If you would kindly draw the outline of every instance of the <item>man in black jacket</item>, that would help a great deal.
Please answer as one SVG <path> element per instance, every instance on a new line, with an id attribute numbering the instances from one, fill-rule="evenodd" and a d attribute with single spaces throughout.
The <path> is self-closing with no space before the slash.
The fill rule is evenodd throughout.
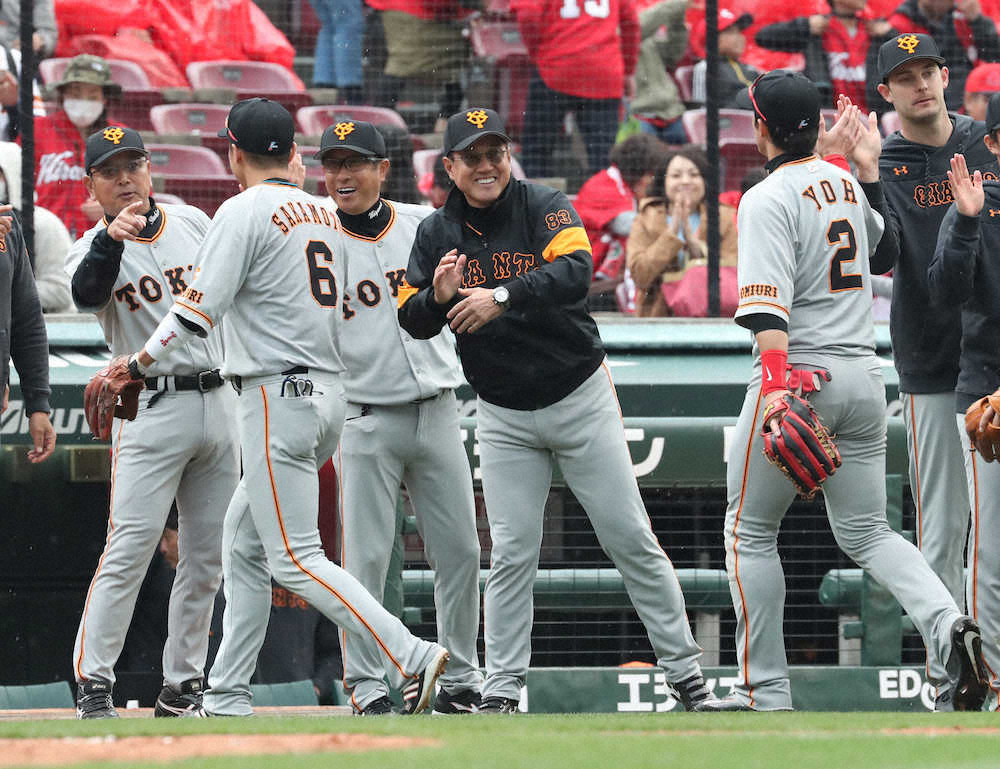
<path id="1" fill-rule="evenodd" d="M 947 111 L 943 93 L 949 82 L 949 71 L 934 40 L 926 35 L 904 34 L 886 42 L 879 52 L 880 93 L 898 111 L 903 127 L 885 140 L 880 160 L 880 174 L 889 207 L 886 228 L 899 234 L 900 254 L 894 265 L 881 265 L 894 270 L 891 321 L 891 334 L 910 457 L 910 484 L 916 510 L 917 545 L 960 605 L 964 599 L 963 553 L 969 516 L 961 442 L 954 415 L 954 391 L 958 374 L 961 331 L 959 303 L 938 303 L 929 291 L 927 274 L 941 222 L 953 198 L 947 175 L 953 154 L 964 154 L 970 168 L 996 178 L 996 163 L 984 145 L 985 124 Z"/>
<path id="2" fill-rule="evenodd" d="M 31 267 L 18 220 L 10 215 L 12 206 L 0 206 L 0 233 L 0 394 L 0 413 L 6 411 L 9 401 L 9 367 L 11 358 L 19 374 L 24 413 L 28 416 L 28 428 L 34 447 L 28 451 L 29 462 L 36 463 L 44 461 L 54 452 L 56 435 L 50 420 L 47 333 Z"/>
<path id="3" fill-rule="evenodd" d="M 556 190 L 511 179 L 509 141 L 501 119 L 492 109 L 472 108 L 449 118 L 444 139 L 445 168 L 456 185 L 446 203 L 419 224 L 399 302 L 400 325 L 416 338 L 432 338 L 448 323 L 456 335 L 465 375 L 478 394 L 477 415 L 483 489 L 492 538 L 491 570 L 484 597 L 487 674 L 481 713 L 516 713 L 529 662 L 533 583 L 541 546 L 543 511 L 555 461 L 594 525 L 599 541 L 620 571 L 674 695 L 688 711 L 710 697 L 698 662 L 701 652 L 691 633 L 677 576 L 652 531 L 635 479 L 616 396 L 597 327 L 584 306 L 592 271 L 592 254 L 582 223 L 566 197 Z"/>
<path id="4" fill-rule="evenodd" d="M 1000 388 L 1000 230 L 995 223 L 1000 212 L 1000 185 L 995 181 L 984 182 L 981 170 L 970 176 L 965 158 L 960 154 L 953 155 L 949 177 L 955 200 L 944 217 L 928 276 L 931 297 L 938 303 L 961 307 L 962 335 L 960 366 L 954 404 L 960 435 L 965 433 L 965 410 L 974 402 Z M 996 581 L 1000 570 L 1000 555 L 995 542 L 1000 520 L 1000 466 L 978 455 L 966 437 L 963 442 L 969 499 L 972 510 L 972 525 L 968 548 L 970 585 L 968 613 L 978 620 L 982 628 L 982 648 L 990 673 L 993 692 L 1000 690 L 996 673 L 1000 668 L 1000 595 Z M 994 157 L 1000 157 L 1000 93 L 989 98 L 985 144 Z"/>

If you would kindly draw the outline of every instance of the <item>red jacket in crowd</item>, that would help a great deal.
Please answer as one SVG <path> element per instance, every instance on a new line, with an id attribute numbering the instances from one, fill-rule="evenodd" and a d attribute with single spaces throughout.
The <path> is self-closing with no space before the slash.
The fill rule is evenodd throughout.
<path id="1" fill-rule="evenodd" d="M 511 0 L 511 10 L 516 14 L 522 38 L 541 78 L 550 89 L 574 96 L 597 99 L 617 99 L 623 96 L 625 76 L 634 73 L 638 56 L 640 33 L 635 0 Z"/>
<path id="2" fill-rule="evenodd" d="M 73 238 L 78 238 L 94 224 L 83 213 L 80 206 L 89 198 L 83 182 L 84 175 L 85 139 L 63 110 L 59 109 L 53 114 L 36 119 L 34 127 L 35 137 L 35 157 L 37 205 L 51 210 L 63 221 Z M 121 125 L 113 121 L 107 121 L 107 125 Z"/>

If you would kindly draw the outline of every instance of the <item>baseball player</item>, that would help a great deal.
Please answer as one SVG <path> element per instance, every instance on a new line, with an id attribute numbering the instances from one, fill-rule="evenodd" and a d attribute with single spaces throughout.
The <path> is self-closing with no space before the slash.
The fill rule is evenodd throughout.
<path id="1" fill-rule="evenodd" d="M 728 504 L 724 531 L 727 567 L 737 620 L 738 682 L 727 697 L 700 705 L 703 711 L 791 710 L 792 700 L 782 634 L 785 585 L 777 545 L 779 525 L 797 490 L 762 454 L 762 413 L 768 405 L 788 395 L 787 364 L 800 372 L 824 371 L 822 388 L 803 387 L 837 441 L 843 465 L 823 486 L 829 520 L 840 548 L 895 595 L 922 634 L 935 670 L 942 670 L 939 709 L 980 709 L 987 693 L 977 623 L 962 614 L 946 588 L 914 546 L 889 528 L 885 515 L 885 397 L 880 365 L 875 355 L 868 259 L 882 235 L 883 224 L 853 176 L 814 155 L 822 100 L 817 87 L 802 74 L 778 70 L 762 75 L 750 88 L 758 150 L 767 158 L 768 177 L 746 193 L 739 208 L 739 303 L 735 321 L 755 333 L 755 365 L 728 458 Z"/>
<path id="2" fill-rule="evenodd" d="M 1000 266 L 997 262 L 1000 235 L 994 223 L 1000 215 L 1000 184 L 996 181 L 983 182 L 982 170 L 970 176 L 965 158 L 957 153 L 953 158 L 949 179 L 955 200 L 943 220 L 934 257 L 929 268 L 928 280 L 931 296 L 936 303 L 962 307 L 962 343 L 955 405 L 959 428 L 964 438 L 968 497 L 972 512 L 972 523 L 967 550 L 969 571 L 967 598 L 968 611 L 984 629 L 983 652 L 989 668 L 992 691 L 1000 691 L 997 673 L 1000 669 L 1000 591 L 997 584 L 1000 565 L 990 538 L 1000 522 L 1000 464 L 983 461 L 965 435 L 965 412 L 969 405 L 1000 388 L 1000 347 L 997 343 L 997 322 L 1000 317 Z M 1000 94 L 993 94 L 988 103 L 986 146 L 994 156 L 1000 158 Z"/>
<path id="3" fill-rule="evenodd" d="M 511 179 L 509 143 L 501 118 L 491 109 L 471 108 L 449 118 L 444 137 L 445 166 L 455 185 L 445 205 L 420 222 L 399 300 L 400 325 L 415 337 L 430 339 L 447 324 L 455 332 L 466 377 L 478 394 L 477 414 L 483 488 L 492 539 L 491 568 L 484 599 L 486 667 L 481 713 L 516 713 L 529 662 L 533 586 L 541 543 L 543 512 L 555 461 L 585 509 L 601 543 L 620 571 L 674 695 L 687 710 L 710 696 L 698 662 L 701 651 L 692 637 L 677 576 L 651 529 L 634 474 L 617 399 L 596 325 L 584 307 L 592 270 L 591 248 L 580 220 L 566 197 L 553 189 Z"/>
<path id="4" fill-rule="evenodd" d="M 214 599 L 221 580 L 221 545 L 223 518 L 239 476 L 239 460 L 231 427 L 236 399 L 221 377 L 222 343 L 217 335 L 194 341 L 168 363 L 148 367 L 136 421 L 118 420 L 112 439 L 112 480 L 107 542 L 88 592 L 72 657 L 78 687 L 77 714 L 79 718 L 116 717 L 111 695 L 115 677 L 114 668 L 123 646 L 146 569 L 160 539 L 173 501 L 177 502 L 180 559 L 169 602 L 168 635 L 163 651 L 164 686 L 155 706 L 155 716 L 202 715 L 203 680 Z M 113 355 L 125 354 L 141 344 L 163 319 L 170 297 L 180 296 L 195 275 L 194 259 L 210 223 L 206 214 L 189 205 L 158 205 L 153 199 L 147 152 L 137 131 L 114 125 L 93 133 L 86 142 L 84 184 L 105 211 L 104 218 L 73 244 L 66 261 L 76 307 L 96 314 Z"/>
<path id="5" fill-rule="evenodd" d="M 344 248 L 335 212 L 288 181 L 289 157 L 295 153 L 293 118 L 281 105 L 259 97 L 234 104 L 221 135 L 230 139 L 229 165 L 245 191 L 225 202 L 217 211 L 197 258 L 201 270 L 129 364 L 135 375 L 182 354 L 188 342 L 210 334 L 228 312 L 223 332 L 225 352 L 222 374 L 231 378 L 238 392 L 236 420 L 244 473 L 227 510 L 223 538 L 223 565 L 226 605 L 223 621 L 223 639 L 212 669 L 203 705 L 213 715 L 252 715 L 249 684 L 266 630 L 271 601 L 270 576 L 350 633 L 371 637 L 385 657 L 391 684 L 400 688 L 415 679 L 406 708 L 413 713 L 425 709 L 449 656 L 445 648 L 416 638 L 348 573 L 325 558 L 318 533 L 318 470 L 335 452 L 346 412 L 341 377 L 343 366 L 336 344 L 344 285 Z"/>
<path id="6" fill-rule="evenodd" d="M 455 388 L 463 382 L 451 333 L 417 341 L 399 327 L 395 306 L 417 226 L 434 209 L 388 201 L 379 194 L 390 168 L 384 139 L 372 123 L 345 120 L 325 129 L 318 154 L 324 166 L 327 190 L 334 200 L 345 238 L 347 280 L 342 294 L 343 316 L 339 334 L 347 412 L 338 455 L 342 518 L 342 566 L 381 601 L 395 535 L 396 510 L 401 481 L 407 486 L 435 580 L 439 640 L 452 654 L 433 710 L 439 713 L 466 713 L 478 710 L 482 681 L 476 644 L 479 627 L 479 547 L 470 467 L 460 433 Z M 356 714 L 375 715 L 392 712 L 377 646 L 371 640 L 342 634 L 345 679 Z"/>
<path id="7" fill-rule="evenodd" d="M 885 228 L 898 234 L 901 249 L 897 261 L 874 270 L 894 269 L 890 331 L 907 435 L 910 489 L 915 504 L 917 544 L 960 606 L 964 603 L 963 553 L 970 521 L 960 434 L 955 430 L 954 391 L 959 368 L 960 312 L 958 303 L 934 304 L 928 290 L 927 273 L 941 222 L 953 199 L 947 176 L 954 153 L 965 154 L 969 168 L 996 177 L 996 164 L 983 143 L 985 124 L 946 110 L 944 91 L 949 82 L 948 70 L 933 38 L 922 34 L 904 34 L 884 42 L 878 54 L 879 92 L 897 111 L 903 128 L 885 139 L 880 160 L 881 179 L 888 205 Z"/>

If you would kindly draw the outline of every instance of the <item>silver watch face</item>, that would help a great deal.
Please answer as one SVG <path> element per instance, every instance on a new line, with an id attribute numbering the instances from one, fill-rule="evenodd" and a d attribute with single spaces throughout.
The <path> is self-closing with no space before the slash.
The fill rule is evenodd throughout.
<path id="1" fill-rule="evenodd" d="M 509 291 L 505 287 L 501 286 L 493 290 L 493 299 L 498 304 L 503 304 L 509 301 Z"/>

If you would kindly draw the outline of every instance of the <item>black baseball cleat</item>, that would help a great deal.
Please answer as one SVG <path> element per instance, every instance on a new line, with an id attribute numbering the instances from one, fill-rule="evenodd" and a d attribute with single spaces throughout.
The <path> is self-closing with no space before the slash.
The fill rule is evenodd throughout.
<path id="1" fill-rule="evenodd" d="M 971 617 L 963 616 L 957 619 L 952 627 L 951 634 L 952 647 L 946 667 L 950 675 L 958 668 L 958 675 L 952 684 L 938 694 L 934 708 L 936 712 L 965 711 L 981 711 L 989 691 L 989 676 L 982 653 L 981 631 L 979 626 Z"/>
<path id="2" fill-rule="evenodd" d="M 436 681 L 444 671 L 450 658 L 449 652 L 440 646 L 438 650 L 417 678 L 408 683 L 402 690 L 403 706 L 401 710 L 401 715 L 411 715 L 419 713 L 426 709 L 430 703 L 430 698 L 434 691 Z"/>
<path id="3" fill-rule="evenodd" d="M 393 709 L 391 699 L 387 696 L 383 695 L 368 703 L 368 704 L 359 710 L 355 705 L 353 708 L 354 715 L 359 716 L 372 717 L 376 716 L 393 715 Z"/>
<path id="4" fill-rule="evenodd" d="M 696 712 L 704 713 L 731 712 L 753 712 L 754 709 L 734 697 L 729 696 L 722 698 L 713 698 L 703 699 L 692 709 Z"/>
<path id="5" fill-rule="evenodd" d="M 713 694 L 706 685 L 702 675 L 698 674 L 678 683 L 669 682 L 668 686 L 675 699 L 689 712 L 697 710 L 699 705 L 715 698 Z"/>
<path id="6" fill-rule="evenodd" d="M 203 681 L 199 677 L 182 682 L 179 690 L 169 685 L 163 687 L 155 703 L 154 712 L 154 717 L 171 717 L 200 718 L 209 717 L 203 706 Z"/>
<path id="7" fill-rule="evenodd" d="M 465 689 L 450 693 L 442 688 L 437 694 L 433 710 L 433 714 L 464 714 L 477 713 L 482 705 L 482 699 L 480 693 L 473 689 Z"/>
<path id="8" fill-rule="evenodd" d="M 482 703 L 478 711 L 479 714 L 517 714 L 519 701 L 509 698 L 494 696 L 482 698 Z"/>
<path id="9" fill-rule="evenodd" d="M 76 703 L 77 719 L 119 718 L 112 701 L 112 684 L 108 681 L 100 679 L 89 681 L 79 682 Z"/>

